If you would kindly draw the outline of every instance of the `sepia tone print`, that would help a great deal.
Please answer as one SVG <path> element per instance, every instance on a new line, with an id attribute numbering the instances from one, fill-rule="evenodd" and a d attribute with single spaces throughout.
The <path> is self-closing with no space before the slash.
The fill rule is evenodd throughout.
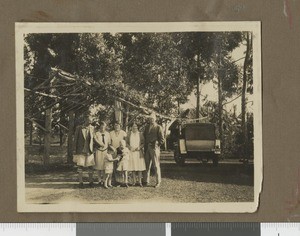
<path id="1" fill-rule="evenodd" d="M 38 24 L 22 23 L 16 25 L 18 127 L 18 211 L 111 212 L 252 212 L 256 210 L 262 182 L 260 45 L 260 24 L 255 22 L 237 22 L 199 23 L 135 23 Z"/>

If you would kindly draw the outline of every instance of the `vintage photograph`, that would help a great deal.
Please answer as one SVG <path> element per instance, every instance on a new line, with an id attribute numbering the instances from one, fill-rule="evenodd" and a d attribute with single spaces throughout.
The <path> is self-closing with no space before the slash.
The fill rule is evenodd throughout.
<path id="1" fill-rule="evenodd" d="M 261 68 L 260 22 L 186 22 L 182 23 L 16 23 L 17 137 L 18 191 L 18 212 L 256 212 L 262 181 L 262 147 Z"/>

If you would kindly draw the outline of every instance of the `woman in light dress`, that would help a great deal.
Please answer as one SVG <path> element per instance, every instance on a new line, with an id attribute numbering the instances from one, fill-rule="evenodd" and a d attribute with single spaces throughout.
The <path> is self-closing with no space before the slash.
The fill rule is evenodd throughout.
<path id="1" fill-rule="evenodd" d="M 120 141 L 125 140 L 125 139 L 127 135 L 125 131 L 121 129 L 121 124 L 118 122 L 117 121 L 114 125 L 114 130 L 110 132 L 111 144 L 116 150 L 120 145 Z M 116 171 L 117 167 L 117 162 L 114 162 L 114 169 L 112 177 L 113 184 L 116 186 L 121 186 L 122 180 L 123 179 L 122 176 L 120 176 L 118 171 Z"/>
<path id="2" fill-rule="evenodd" d="M 106 130 L 106 123 L 104 122 L 100 122 L 100 126 L 98 131 L 95 133 L 94 138 L 94 142 L 96 147 L 95 156 L 95 164 L 94 168 L 97 172 L 99 181 L 99 185 L 103 185 L 104 183 L 104 174 L 105 166 L 104 161 L 105 163 L 105 157 L 107 153 L 108 146 L 110 145 L 111 141 L 110 134 Z"/>
<path id="3" fill-rule="evenodd" d="M 143 153 L 144 139 L 142 133 L 139 132 L 138 127 L 136 123 L 134 123 L 127 137 L 127 144 L 130 151 L 130 154 L 128 166 L 128 171 L 132 172 L 133 179 L 133 183 L 134 185 L 138 185 L 143 188 L 142 181 L 142 172 L 146 170 L 145 162 Z M 136 181 L 136 177 L 138 177 L 138 181 Z"/>

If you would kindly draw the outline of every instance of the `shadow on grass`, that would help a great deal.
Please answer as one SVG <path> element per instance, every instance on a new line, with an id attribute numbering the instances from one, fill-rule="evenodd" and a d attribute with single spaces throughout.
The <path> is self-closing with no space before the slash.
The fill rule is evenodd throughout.
<path id="1" fill-rule="evenodd" d="M 179 166 L 174 163 L 161 163 L 162 175 L 162 181 L 168 183 L 169 180 L 176 181 L 187 181 L 206 183 L 211 183 L 230 184 L 242 186 L 253 186 L 254 179 L 253 176 L 253 165 L 245 165 L 238 163 L 220 163 L 218 167 L 214 167 L 210 164 L 194 163 L 188 163 L 184 166 Z M 39 188 L 65 189 L 69 188 L 73 189 L 78 187 L 76 167 L 68 165 L 60 165 L 58 166 L 53 166 L 46 168 L 39 166 L 33 166 L 28 170 L 26 170 L 26 187 Z M 87 172 L 84 172 L 84 181 L 88 183 Z M 94 172 L 94 181 L 97 181 L 96 174 Z M 87 184 L 84 188 L 89 188 Z"/>
<path id="2" fill-rule="evenodd" d="M 232 184 L 240 185 L 253 186 L 254 182 L 254 172 L 253 165 L 245 165 L 238 163 L 221 163 L 216 167 L 210 164 L 194 163 L 188 163 L 183 166 L 176 165 L 175 163 L 166 163 L 161 165 L 162 171 L 162 178 L 184 181 L 203 182 L 211 183 Z"/>

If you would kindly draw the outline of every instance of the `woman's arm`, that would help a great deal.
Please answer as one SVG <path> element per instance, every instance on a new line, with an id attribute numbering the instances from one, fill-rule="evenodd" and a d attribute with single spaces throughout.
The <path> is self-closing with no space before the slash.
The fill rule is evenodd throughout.
<path id="1" fill-rule="evenodd" d="M 106 159 L 110 162 L 118 161 L 119 158 L 118 157 L 114 158 L 113 159 L 112 155 L 108 155 L 107 154 Z"/>
<path id="2" fill-rule="evenodd" d="M 130 143 L 130 136 L 131 132 L 128 132 L 128 135 L 125 137 L 126 145 L 129 149 L 130 150 L 131 150 Z"/>
<path id="3" fill-rule="evenodd" d="M 96 132 L 93 139 L 95 143 L 101 147 L 104 147 L 104 145 L 101 139 L 99 139 L 99 133 Z"/>
<path id="4" fill-rule="evenodd" d="M 73 152 L 76 152 L 77 150 L 77 143 L 79 131 L 79 128 L 81 127 L 77 126 L 75 130 L 74 139 Z"/>
<path id="5" fill-rule="evenodd" d="M 139 149 L 142 149 L 144 146 L 144 137 L 142 133 L 138 133 L 140 134 L 140 145 Z"/>

